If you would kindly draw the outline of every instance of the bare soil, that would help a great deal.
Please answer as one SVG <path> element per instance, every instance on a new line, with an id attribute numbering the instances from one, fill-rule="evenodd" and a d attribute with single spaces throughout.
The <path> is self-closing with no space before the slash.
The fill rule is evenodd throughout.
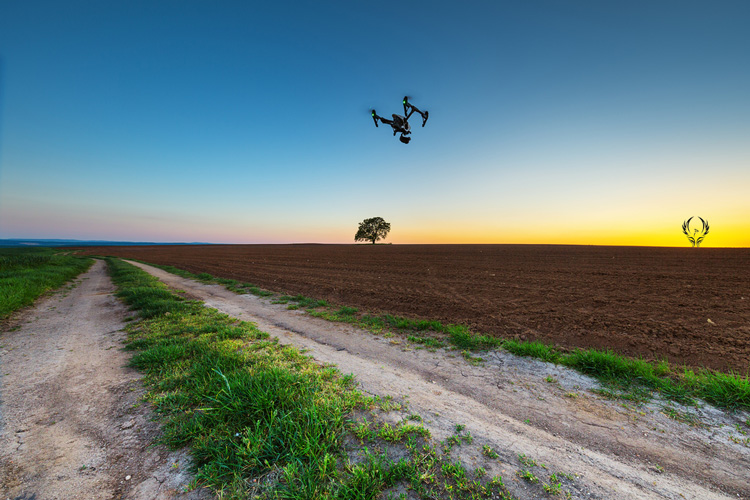
<path id="1" fill-rule="evenodd" d="M 61 290 L 38 301 L 36 305 L 23 311 L 3 326 L 0 336 L 0 499 L 54 500 L 87 499 L 121 499 L 154 500 L 207 498 L 206 491 L 182 492 L 192 477 L 188 473 L 189 459 L 185 453 L 171 452 L 161 446 L 151 447 L 159 432 L 147 405 L 142 402 L 143 390 L 139 374 L 126 366 L 130 355 L 122 350 L 127 309 L 112 295 L 114 288 L 100 260 L 89 271 Z"/>
<path id="2" fill-rule="evenodd" d="M 397 336 L 376 335 L 345 324 L 331 323 L 251 295 L 237 295 L 220 286 L 202 284 L 141 264 L 136 264 L 184 295 L 199 300 L 234 317 L 255 322 L 260 329 L 305 351 L 318 362 L 335 364 L 344 373 L 354 373 L 364 392 L 381 396 L 392 395 L 408 403 L 408 411 L 422 415 L 434 438 L 445 439 L 455 433 L 458 423 L 475 438 L 472 443 L 459 446 L 460 459 L 471 466 L 483 466 L 489 475 L 500 474 L 515 496 L 522 500 L 548 497 L 541 487 L 553 471 L 569 474 L 563 488 L 573 498 L 632 499 L 706 499 L 750 498 L 750 447 L 740 439 L 746 437 L 748 413 L 726 413 L 710 407 L 688 408 L 657 400 L 641 405 L 601 398 L 591 390 L 599 387 L 596 381 L 559 366 L 513 356 L 500 351 L 483 353 L 484 362 L 472 365 L 458 351 L 420 349 Z M 533 484 L 519 478 L 517 472 L 528 467 L 542 482 Z M 491 460 L 480 452 L 488 445 L 501 456 Z M 538 466 L 527 467 L 520 462 L 519 453 L 535 460 Z"/>
<path id="3" fill-rule="evenodd" d="M 85 253 L 121 256 L 247 282 L 275 291 L 304 295 L 366 310 L 467 325 L 479 333 L 552 343 L 564 348 L 593 347 L 651 359 L 667 359 L 674 363 L 747 373 L 750 369 L 750 249 L 613 247 L 508 245 L 235 245 L 227 246 L 167 246 L 86 248 Z"/>

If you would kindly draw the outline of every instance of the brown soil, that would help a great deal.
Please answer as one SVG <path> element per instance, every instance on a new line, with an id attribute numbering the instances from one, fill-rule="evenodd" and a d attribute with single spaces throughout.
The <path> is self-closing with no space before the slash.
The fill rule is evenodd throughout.
<path id="1" fill-rule="evenodd" d="M 189 459 L 186 454 L 151 446 L 160 433 L 147 405 L 142 403 L 143 389 L 138 372 L 127 367 L 129 354 L 122 350 L 127 309 L 112 295 L 114 287 L 106 274 L 104 265 L 100 260 L 86 273 L 69 285 L 15 316 L 0 334 L 0 498 L 32 500 L 109 499 L 163 500 L 208 498 L 206 491 L 182 492 L 192 477 L 188 474 Z"/>
<path id="2" fill-rule="evenodd" d="M 366 310 L 467 325 L 477 332 L 553 343 L 566 348 L 589 347 L 614 350 L 627 355 L 747 373 L 750 368 L 750 249 L 489 245 L 233 245 L 225 246 L 168 246 L 87 248 L 85 253 L 115 255 L 248 282 L 271 290 L 304 295 Z"/>

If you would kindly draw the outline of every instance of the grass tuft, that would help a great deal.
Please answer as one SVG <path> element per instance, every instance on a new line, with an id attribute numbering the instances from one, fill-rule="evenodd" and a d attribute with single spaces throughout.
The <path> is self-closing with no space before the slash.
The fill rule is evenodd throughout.
<path id="1" fill-rule="evenodd" d="M 520 356 L 531 357 L 554 363 L 559 363 L 561 359 L 560 355 L 553 347 L 536 341 L 526 342 L 510 339 L 502 342 L 502 348 L 513 354 Z"/>

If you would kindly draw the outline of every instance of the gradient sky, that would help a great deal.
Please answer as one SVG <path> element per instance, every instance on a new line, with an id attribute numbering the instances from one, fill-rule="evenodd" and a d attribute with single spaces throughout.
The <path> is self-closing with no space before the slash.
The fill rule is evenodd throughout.
<path id="1" fill-rule="evenodd" d="M 157 1 L 1 0 L 0 5 L 0 238 L 61 238 L 175 242 L 195 241 L 237 243 L 352 242 L 359 221 L 380 215 L 393 225 L 388 241 L 396 243 L 523 243 L 688 246 L 680 226 L 689 216 L 702 216 L 712 226 L 703 246 L 750 247 L 750 3 L 746 1 L 563 0 L 493 1 Z M 374 106 L 382 116 L 403 112 L 400 99 L 406 94 L 431 116 L 424 129 L 415 115 L 411 144 L 401 144 L 386 125 L 375 128 L 367 110 Z"/>

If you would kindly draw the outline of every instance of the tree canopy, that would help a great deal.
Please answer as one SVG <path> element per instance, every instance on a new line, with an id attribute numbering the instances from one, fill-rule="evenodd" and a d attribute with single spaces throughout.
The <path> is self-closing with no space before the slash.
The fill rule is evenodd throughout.
<path id="1" fill-rule="evenodd" d="M 382 217 L 375 217 L 373 218 L 365 219 L 363 222 L 359 223 L 359 227 L 355 237 L 355 241 L 371 241 L 373 245 L 377 240 L 384 239 L 390 230 L 390 223 L 387 223 Z"/>

